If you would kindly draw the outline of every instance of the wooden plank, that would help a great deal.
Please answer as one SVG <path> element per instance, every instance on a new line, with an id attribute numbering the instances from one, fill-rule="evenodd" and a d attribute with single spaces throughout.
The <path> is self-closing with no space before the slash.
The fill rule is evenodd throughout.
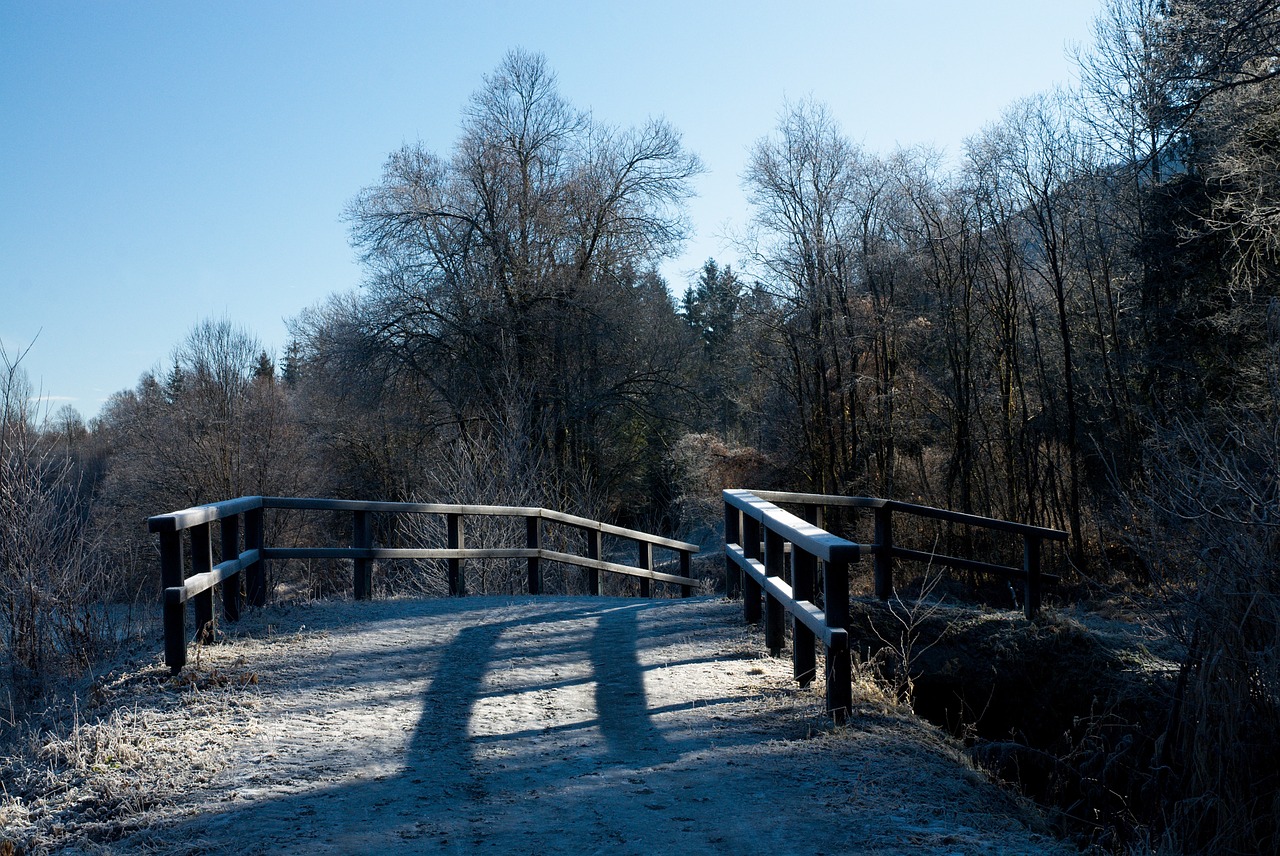
<path id="1" fill-rule="evenodd" d="M 229 621 L 234 622 L 239 620 L 241 612 L 241 597 L 242 579 L 237 575 L 243 569 L 238 559 L 241 553 L 239 545 L 240 533 L 240 515 L 234 515 L 222 518 L 220 525 L 221 557 L 224 564 L 234 560 L 237 569 L 231 575 L 234 579 L 223 578 L 226 582 L 222 588 L 224 617 Z"/>
<path id="2" fill-rule="evenodd" d="M 1041 563 L 1041 538 L 1029 535 L 1024 538 L 1024 567 L 1025 579 L 1024 602 L 1024 615 L 1029 621 L 1037 617 L 1041 603 L 1041 586 L 1042 582 Z"/>
<path id="3" fill-rule="evenodd" d="M 1022 568 L 994 564 L 973 560 L 936 554 L 925 551 L 914 550 L 895 546 L 893 552 L 895 557 L 926 563 L 930 563 L 956 569 L 999 575 L 1022 580 L 1026 579 L 1026 571 Z M 1041 580 L 1049 582 L 1059 582 L 1060 576 L 1041 573 Z"/>
<path id="4" fill-rule="evenodd" d="M 540 517 L 534 513 L 526 517 L 526 545 L 532 552 L 527 561 L 527 584 L 529 594 L 534 595 L 541 593 L 541 569 L 540 569 L 542 537 Z"/>
<path id="5" fill-rule="evenodd" d="M 743 575 L 743 608 L 744 620 L 749 624 L 760 623 L 762 616 L 761 598 L 762 592 L 759 581 L 749 573 Z M 759 519 L 745 512 L 742 519 L 742 544 L 745 557 L 752 560 L 762 560 L 761 527 Z"/>
<path id="6" fill-rule="evenodd" d="M 172 674 L 177 675 L 185 665 L 187 640 L 185 622 L 186 610 L 184 601 L 172 603 L 166 598 L 163 604 L 163 619 L 165 662 Z M 181 533 L 175 530 L 159 532 L 160 552 L 161 584 L 164 589 L 181 585 L 185 576 Z"/>
<path id="7" fill-rule="evenodd" d="M 964 513 L 895 501 L 890 502 L 895 511 L 955 523 L 1022 535 L 1035 535 L 1044 539 L 1065 541 L 1068 536 L 1064 531 Z"/>
<path id="8" fill-rule="evenodd" d="M 810 506 L 865 508 L 876 508 L 888 504 L 888 500 L 869 497 L 832 495 L 762 490 L 749 490 L 749 492 L 762 499 L 772 503 L 786 503 Z"/>
<path id="9" fill-rule="evenodd" d="M 263 558 L 273 560 L 300 559 L 347 559 L 360 558 L 381 560 L 502 558 L 509 559 L 526 559 L 540 555 L 538 550 L 525 548 L 464 548 L 460 549 L 436 548 L 398 548 L 376 547 L 367 548 L 337 547 L 316 547 L 282 548 L 269 547 L 262 550 Z"/>
<path id="10" fill-rule="evenodd" d="M 597 569 L 628 576 L 633 576 L 676 585 L 694 585 L 697 581 L 689 577 L 670 574 L 654 570 L 648 570 L 606 561 L 594 560 L 570 554 L 543 549 L 540 556 L 548 561 L 555 561 L 578 566 Z"/>
<path id="11" fill-rule="evenodd" d="M 446 537 L 448 549 L 459 550 L 465 547 L 465 534 L 462 514 L 448 513 L 446 517 Z M 452 557 L 447 560 L 449 593 L 454 596 L 465 596 L 465 578 L 463 574 L 462 561 L 461 557 Z"/>
<path id="12" fill-rule="evenodd" d="M 823 564 L 825 611 L 826 622 L 828 626 L 847 629 L 849 625 L 849 567 L 847 562 L 829 561 Z"/>
<path id="13" fill-rule="evenodd" d="M 602 556 L 602 533 L 598 530 L 586 529 L 585 533 L 586 537 L 586 558 L 591 561 L 600 561 Z M 588 592 L 594 596 L 600 595 L 599 567 L 589 564 L 585 565 L 588 572 Z"/>
<path id="14" fill-rule="evenodd" d="M 742 512 L 730 502 L 724 501 L 724 541 L 727 550 L 729 545 L 736 545 L 741 543 L 741 526 Z M 725 589 L 727 597 L 733 599 L 739 596 L 741 589 L 741 571 L 726 555 L 725 566 Z"/>
<path id="15" fill-rule="evenodd" d="M 785 610 L 783 600 L 774 594 L 768 585 L 764 587 L 764 629 L 765 643 L 771 655 L 775 657 L 779 655 L 785 641 Z M 764 533 L 764 564 L 767 576 L 780 581 L 785 560 L 784 538 L 780 534 L 767 528 Z"/>
<path id="16" fill-rule="evenodd" d="M 845 722 L 852 708 L 852 661 L 846 629 L 832 632 L 830 640 L 826 647 L 826 656 L 825 660 L 826 706 L 827 712 L 838 723 Z"/>
<path id="17" fill-rule="evenodd" d="M 487 506 L 439 503 L 418 503 L 341 499 L 314 497 L 262 497 L 264 507 L 297 510 L 326 510 L 379 513 L 417 513 L 440 514 L 454 513 L 469 516 L 483 515 L 498 516 L 526 516 L 540 513 L 541 509 L 528 507 L 500 506 Z"/>
<path id="18" fill-rule="evenodd" d="M 259 607 L 265 606 L 267 599 L 267 585 L 265 561 L 261 559 L 260 551 L 263 546 L 264 530 L 264 510 L 260 507 L 245 512 L 244 542 L 245 552 L 241 557 L 244 562 L 244 568 L 249 605 Z M 251 554 L 255 557 L 250 560 L 244 560 L 245 554 Z"/>
<path id="19" fill-rule="evenodd" d="M 768 502 L 835 507 L 874 508 L 888 507 L 895 511 L 956 523 L 1018 534 L 1032 534 L 1050 540 L 1066 540 L 1067 533 L 1060 530 L 898 501 L 866 497 L 855 497 L 759 490 L 761 491 L 747 491 Z"/>
<path id="20" fill-rule="evenodd" d="M 206 522 L 193 526 L 190 531 L 193 576 L 198 578 L 211 573 L 213 568 L 210 523 Z M 211 587 L 204 587 L 193 593 L 192 598 L 194 605 L 195 629 L 197 637 L 203 643 L 213 642 L 216 629 Z"/>
<path id="21" fill-rule="evenodd" d="M 874 537 L 876 548 L 874 555 L 874 567 L 873 574 L 875 595 L 882 601 L 887 600 L 892 596 L 894 589 L 893 560 L 895 553 L 893 547 L 892 507 L 886 505 L 874 509 Z"/>
<path id="22" fill-rule="evenodd" d="M 633 567 L 545 549 L 515 548 L 467 548 L 455 550 L 440 548 L 374 548 L 364 549 L 325 547 L 321 548 L 266 548 L 262 550 L 263 558 L 273 560 L 298 559 L 349 559 L 357 556 L 381 560 L 404 559 L 476 559 L 480 558 L 519 559 L 539 558 L 631 576 L 643 576 L 653 580 L 680 585 L 696 585 L 697 581 L 691 578 L 657 571 L 645 571 Z"/>
<path id="23" fill-rule="evenodd" d="M 372 559 L 360 555 L 353 562 L 353 584 L 354 600 L 367 600 L 372 598 Z M 372 512 L 365 510 L 353 511 L 353 524 L 352 546 L 357 550 L 366 550 L 371 548 L 373 540 L 372 531 Z"/>
<path id="24" fill-rule="evenodd" d="M 644 571 L 653 572 L 653 553 L 651 544 L 637 540 L 637 566 Z M 640 580 L 640 597 L 651 597 L 650 577 L 641 575 Z"/>
<path id="25" fill-rule="evenodd" d="M 802 687 L 808 686 L 816 675 L 816 647 L 815 633 L 800 617 L 796 612 L 792 610 L 793 664 L 793 676 Z M 799 607 L 806 603 L 812 606 L 816 596 L 816 581 L 817 559 L 801 550 L 793 548 L 791 554 L 792 572 L 791 576 L 793 596 Z"/>
<path id="26" fill-rule="evenodd" d="M 743 513 L 745 530 L 747 520 L 754 520 L 766 528 L 777 532 L 786 540 L 799 545 L 807 552 L 825 561 L 858 561 L 863 554 L 870 554 L 871 548 L 858 545 L 820 529 L 799 517 L 755 496 L 750 491 L 734 490 L 723 490 L 722 495 L 726 502 L 740 509 Z"/>
<path id="27" fill-rule="evenodd" d="M 431 503 L 410 503 L 319 498 L 289 497 L 262 497 L 261 500 L 265 507 L 301 510 L 325 510 L 409 513 L 456 514 L 467 516 L 490 516 L 537 517 L 551 521 L 599 531 L 605 534 L 643 540 L 658 546 L 697 553 L 700 549 L 698 545 L 653 535 L 547 509 L 532 507 L 498 506 Z"/>
<path id="28" fill-rule="evenodd" d="M 225 580 L 236 575 L 242 570 L 244 563 L 242 559 L 235 559 L 219 563 L 210 570 L 188 577 L 181 586 L 167 588 L 166 591 L 178 592 L 179 601 L 184 602 L 204 593 Z"/>
<path id="29" fill-rule="evenodd" d="M 197 525 L 213 522 L 229 516 L 240 514 L 253 509 L 263 507 L 263 497 L 251 496 L 198 506 L 148 518 L 148 530 L 153 533 L 181 531 Z"/>
<path id="30" fill-rule="evenodd" d="M 593 529 L 609 535 L 645 541 L 651 544 L 677 551 L 686 551 L 692 553 L 700 553 L 700 547 L 694 544 L 671 539 L 584 518 L 547 509 L 541 509 L 542 519 L 586 529 Z"/>
<path id="31" fill-rule="evenodd" d="M 745 571 L 744 576 L 754 579 L 762 589 L 767 588 L 776 597 L 782 601 L 789 612 L 826 645 L 830 643 L 832 628 L 827 625 L 825 613 L 815 605 L 809 602 L 797 600 L 791 587 L 781 580 L 766 574 L 764 566 L 760 561 L 748 558 L 740 547 L 731 546 L 728 554 Z"/>

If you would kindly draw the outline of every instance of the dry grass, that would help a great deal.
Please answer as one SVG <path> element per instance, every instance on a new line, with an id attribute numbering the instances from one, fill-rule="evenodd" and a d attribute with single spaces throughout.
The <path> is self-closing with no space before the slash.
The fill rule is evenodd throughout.
<path id="1" fill-rule="evenodd" d="M 0 765 L 0 825 L 4 830 L 0 846 L 11 845 L 16 853 L 37 853 L 59 850 L 97 852 L 129 833 L 146 827 L 150 812 L 178 801 L 182 795 L 211 781 L 226 765 L 228 757 L 218 739 L 200 736 L 256 704 L 252 693 L 243 691 L 251 682 L 214 665 L 172 678 L 160 664 L 124 664 L 88 686 L 83 701 L 78 693 L 11 731 Z"/>

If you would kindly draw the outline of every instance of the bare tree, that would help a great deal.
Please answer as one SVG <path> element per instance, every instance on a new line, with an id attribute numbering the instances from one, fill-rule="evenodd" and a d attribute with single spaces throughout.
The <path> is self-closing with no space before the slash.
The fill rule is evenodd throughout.
<path id="1" fill-rule="evenodd" d="M 601 441 L 654 410 L 659 397 L 680 391 L 679 351 L 654 349 L 683 328 L 651 267 L 680 243 L 688 230 L 683 207 L 700 164 L 670 125 L 656 119 L 632 130 L 605 126 L 563 99 L 543 56 L 514 51 L 485 81 L 465 109 L 463 134 L 449 159 L 412 144 L 390 156 L 380 183 L 363 191 L 347 210 L 353 238 L 369 271 L 370 298 L 355 310 L 386 376 L 406 379 L 403 389 L 417 388 L 437 402 L 442 414 L 465 432 L 510 371 L 530 397 L 532 421 L 525 427 L 561 466 L 584 466 L 600 477 L 613 455 L 601 453 Z"/>
<path id="2" fill-rule="evenodd" d="M 253 336 L 226 320 L 200 322 L 174 351 L 172 369 L 163 382 L 148 372 L 134 390 L 118 393 L 108 402 L 98 423 L 98 432 L 110 443 L 112 454 L 97 510 L 97 525 L 110 534 L 109 549 L 123 556 L 147 558 L 131 568 L 135 587 L 151 586 L 158 580 L 153 541 L 143 525 L 147 517 L 185 507 L 248 495 L 305 495 L 311 481 L 310 446 L 288 398 L 290 394 L 262 364 L 262 348 Z M 268 538 L 276 538 L 281 530 L 280 521 L 268 522 Z"/>
<path id="3" fill-rule="evenodd" d="M 776 135 L 758 141 L 752 149 L 743 181 L 753 208 L 754 225 L 745 247 L 761 281 L 770 289 L 784 315 L 777 329 L 791 367 L 791 394 L 806 458 L 806 479 L 816 489 L 833 492 L 842 491 L 862 473 L 859 416 L 863 405 L 856 385 L 863 353 L 858 341 L 863 334 L 856 319 L 865 311 L 856 296 L 859 217 L 855 206 L 860 172 L 868 166 L 862 153 L 848 141 L 826 107 L 813 101 L 784 107 Z"/>
<path id="4" fill-rule="evenodd" d="M 1275 629 L 1280 625 L 1280 591 L 1275 570 L 1280 557 L 1280 494 L 1280 350 L 1275 346 L 1280 327 L 1273 307 L 1268 367 L 1269 398 L 1207 422 L 1185 417 L 1155 432 L 1148 445 L 1147 481 L 1130 508 L 1135 550 L 1150 569 L 1162 601 L 1156 615 L 1187 648 L 1158 761 L 1164 784 L 1160 816 L 1169 837 L 1190 853 L 1266 852 L 1280 839 L 1276 808 L 1280 801 L 1270 750 L 1280 738 L 1280 659 Z"/>
<path id="5" fill-rule="evenodd" d="M 118 579 L 109 575 L 89 525 L 88 499 L 79 491 L 78 474 L 71 456 L 40 428 L 33 391 L 20 364 L 24 355 L 13 356 L 0 347 L 0 665 L 8 674 L 8 693 L 0 703 L 12 711 L 21 709 L 74 667 L 98 655 L 115 641 L 113 617 L 105 606 L 119 590 Z"/>

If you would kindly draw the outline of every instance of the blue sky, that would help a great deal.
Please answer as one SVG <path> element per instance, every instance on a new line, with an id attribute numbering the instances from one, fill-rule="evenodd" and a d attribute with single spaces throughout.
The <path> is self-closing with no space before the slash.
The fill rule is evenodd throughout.
<path id="1" fill-rule="evenodd" d="M 542 3 L 520 2 L 62 2 L 58 0 L 0 0 L 0 343 L 11 352 L 33 344 L 22 365 L 54 409 L 68 402 L 91 418 L 110 394 L 134 386 L 143 371 L 166 364 L 175 345 L 204 317 L 229 317 L 278 353 L 286 342 L 285 320 L 333 292 L 358 288 L 361 276 L 339 215 L 352 195 L 378 178 L 384 158 L 403 143 L 419 140 L 442 154 L 452 149 L 465 101 L 513 46 L 544 53 L 571 103 L 623 127 L 664 115 L 707 166 L 690 211 L 697 232 L 684 254 L 661 268 L 678 294 L 707 256 L 736 265 L 736 253 L 722 237 L 748 222 L 740 177 L 750 145 L 772 131 L 785 101 L 811 97 L 829 105 L 850 138 L 879 153 L 900 145 L 931 144 L 952 153 L 1014 100 L 1072 80 L 1068 46 L 1086 41 L 1100 0 L 765 2 Z"/>

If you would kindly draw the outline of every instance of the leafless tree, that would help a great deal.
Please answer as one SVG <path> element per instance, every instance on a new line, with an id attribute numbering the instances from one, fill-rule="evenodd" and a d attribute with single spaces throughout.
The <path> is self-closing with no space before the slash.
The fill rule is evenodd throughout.
<path id="1" fill-rule="evenodd" d="M 544 57 L 515 50 L 484 83 L 465 108 L 463 135 L 448 159 L 411 144 L 389 157 L 382 181 L 360 193 L 347 211 L 353 238 L 369 271 L 369 298 L 357 310 L 388 376 L 410 377 L 464 433 L 508 371 L 531 397 L 529 432 L 542 431 L 538 440 L 562 466 L 585 466 L 599 477 L 612 456 L 599 453 L 598 442 L 654 409 L 656 397 L 677 391 L 681 383 L 675 352 L 655 349 L 683 328 L 651 266 L 678 246 L 687 230 L 683 207 L 700 164 L 670 125 L 657 119 L 633 129 L 605 126 L 563 99 Z"/>
<path id="2" fill-rule="evenodd" d="M 119 580 L 108 573 L 90 526 L 87 502 L 79 490 L 77 470 L 71 457 L 41 429 L 35 396 L 20 364 L 23 357 L 0 348 L 0 666 L 7 674 L 5 698 L 0 701 L 10 712 L 19 711 L 72 669 L 97 656 L 114 643 L 117 627 L 106 605 L 119 590 Z"/>
<path id="3" fill-rule="evenodd" d="M 858 319 L 867 311 L 858 296 L 857 251 L 861 224 L 856 207 L 861 174 L 870 163 L 845 136 L 826 107 L 814 101 L 785 106 L 775 135 L 759 140 L 752 149 L 743 181 L 753 208 L 753 227 L 744 246 L 759 279 L 770 289 L 783 316 L 774 321 L 790 367 L 789 384 L 803 448 L 807 451 L 806 476 L 813 488 L 826 491 L 842 491 L 863 472 L 860 426 L 863 404 L 857 383 L 866 344 Z"/>
<path id="4" fill-rule="evenodd" d="M 1170 838 L 1188 851 L 1220 853 L 1268 851 L 1280 837 L 1277 809 L 1280 799 L 1269 749 L 1280 739 L 1280 660 L 1276 629 L 1280 624 L 1280 592 L 1275 571 L 1280 554 L 1280 353 L 1276 310 L 1273 306 L 1268 364 L 1269 398 L 1213 420 L 1213 426 L 1230 425 L 1223 431 L 1188 415 L 1157 431 L 1149 442 L 1145 489 L 1136 495 L 1130 510 L 1134 548 L 1145 562 L 1162 597 L 1159 619 L 1187 646 L 1159 762 L 1167 771 L 1162 816 Z"/>

